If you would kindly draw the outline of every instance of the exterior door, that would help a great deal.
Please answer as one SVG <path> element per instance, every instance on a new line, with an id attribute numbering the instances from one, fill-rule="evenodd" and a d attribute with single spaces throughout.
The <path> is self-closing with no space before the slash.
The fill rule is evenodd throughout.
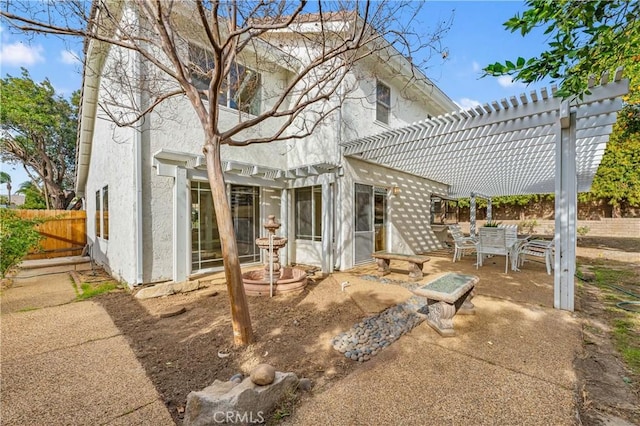
<path id="1" fill-rule="evenodd" d="M 192 251 L 192 272 L 222 267 L 223 263 L 220 240 L 210 187 L 208 183 L 193 181 L 191 187 L 191 215 L 192 229 L 191 233 Z M 255 241 L 259 234 L 259 187 L 231 185 L 230 190 L 230 198 L 231 210 L 238 247 L 240 263 L 253 263 L 260 261 L 260 253 Z"/>
<path id="2" fill-rule="evenodd" d="M 383 188 L 375 188 L 372 186 L 360 184 L 355 184 L 355 193 L 354 200 L 355 204 L 354 213 L 354 242 L 355 246 L 354 263 L 359 264 L 372 260 L 371 254 L 375 251 L 381 251 L 386 249 L 386 205 L 387 191 Z"/>

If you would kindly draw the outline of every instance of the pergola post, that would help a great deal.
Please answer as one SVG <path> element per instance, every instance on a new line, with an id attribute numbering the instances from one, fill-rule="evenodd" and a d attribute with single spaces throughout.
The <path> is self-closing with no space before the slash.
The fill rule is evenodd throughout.
<path id="1" fill-rule="evenodd" d="M 491 198 L 488 198 L 487 201 L 487 207 L 486 220 L 490 222 L 491 220 L 492 222 L 492 209 Z"/>
<path id="2" fill-rule="evenodd" d="M 574 288 L 576 237 L 577 188 L 576 165 L 576 113 L 571 113 L 568 101 L 563 101 L 559 112 L 560 130 L 556 144 L 555 167 L 555 217 L 554 304 L 555 308 L 570 311 L 574 311 Z"/>
<path id="3" fill-rule="evenodd" d="M 476 202 L 475 193 L 472 192 L 470 196 L 470 235 L 473 236 L 476 234 Z"/>

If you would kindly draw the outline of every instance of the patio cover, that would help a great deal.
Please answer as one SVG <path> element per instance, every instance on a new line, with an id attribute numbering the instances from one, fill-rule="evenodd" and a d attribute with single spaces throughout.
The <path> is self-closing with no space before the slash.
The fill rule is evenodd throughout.
<path id="1" fill-rule="evenodd" d="M 450 185 L 450 195 L 455 198 L 469 197 L 472 192 L 490 196 L 556 193 L 556 218 L 555 307 L 573 311 L 573 277 L 575 270 L 575 232 L 577 191 L 588 191 L 601 160 L 617 114 L 622 106 L 621 96 L 628 93 L 629 79 L 622 79 L 622 68 L 618 68 L 611 82 L 608 73 L 604 73 L 599 80 L 589 79 L 590 94 L 565 100 L 555 96 L 556 88 L 531 91 L 529 95 L 523 94 L 462 111 L 450 113 L 367 137 L 342 143 L 344 155 L 379 164 Z"/>

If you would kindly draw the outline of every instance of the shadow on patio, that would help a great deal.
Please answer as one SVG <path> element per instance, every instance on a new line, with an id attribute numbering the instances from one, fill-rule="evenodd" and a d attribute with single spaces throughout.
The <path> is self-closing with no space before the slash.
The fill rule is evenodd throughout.
<path id="1" fill-rule="evenodd" d="M 363 365 L 363 367 L 301 406 L 289 424 L 394 424 L 573 424 L 576 412 L 575 399 L 576 378 L 572 363 L 580 348 L 580 326 L 572 313 L 553 309 L 553 276 L 547 275 L 544 264 L 528 262 L 521 272 L 504 273 L 504 258 L 491 259 L 476 271 L 474 256 L 463 257 L 462 261 L 453 264 L 450 251 L 430 252 L 431 260 L 424 267 L 425 276 L 417 283 L 425 283 L 442 273 L 455 272 L 480 276 L 473 302 L 476 307 L 476 315 L 458 315 L 454 317 L 455 337 L 443 338 L 423 322 Z M 412 294 L 403 287 L 364 278 L 377 273 L 375 264 L 369 264 L 344 272 L 337 272 L 331 276 L 339 283 L 348 282 L 344 289 L 364 312 L 372 314 L 408 299 Z M 392 273 L 384 277 L 392 280 L 409 281 L 404 262 L 391 263 Z"/>

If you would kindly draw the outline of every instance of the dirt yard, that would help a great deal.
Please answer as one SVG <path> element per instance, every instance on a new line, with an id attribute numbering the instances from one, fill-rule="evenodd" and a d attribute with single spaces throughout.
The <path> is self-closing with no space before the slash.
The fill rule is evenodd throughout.
<path id="1" fill-rule="evenodd" d="M 301 293 L 279 296 L 272 299 L 265 297 L 248 297 L 256 343 L 244 349 L 234 350 L 227 293 L 223 285 L 214 285 L 204 290 L 154 299 L 138 300 L 123 291 L 103 295 L 99 299 L 128 340 L 164 400 L 176 422 L 181 425 L 188 392 L 209 386 L 216 379 L 227 380 L 237 373 L 247 374 L 255 365 L 265 362 L 275 366 L 278 371 L 293 371 L 300 377 L 311 378 L 316 390 L 350 373 L 359 364 L 349 360 L 329 346 L 330 338 L 353 325 L 365 316 L 350 298 L 340 291 L 340 285 L 329 278 L 322 282 L 312 280 Z M 184 307 L 187 312 L 174 316 L 160 317 L 176 308 Z"/>
<path id="2" fill-rule="evenodd" d="M 129 292 L 119 291 L 99 296 L 97 301 L 104 306 L 129 342 L 169 409 L 176 423 L 181 424 L 188 392 L 209 386 L 216 379 L 227 380 L 236 373 L 247 374 L 256 364 L 264 362 L 272 364 L 280 371 L 291 371 L 314 382 L 315 393 L 359 368 L 360 364 L 349 360 L 331 348 L 329 342 L 332 337 L 345 330 L 368 315 L 341 289 L 340 283 L 330 277 L 323 280 L 315 277 L 301 293 L 274 297 L 248 297 L 256 343 L 244 349 L 234 349 L 226 289 L 224 285 L 213 283 L 208 288 L 187 294 L 178 294 L 161 298 L 142 300 L 134 299 Z M 597 424 L 597 416 L 588 416 L 594 407 L 636 421 L 634 410 L 621 410 L 616 407 L 617 401 L 606 400 L 609 385 L 583 374 L 591 366 L 603 363 L 619 364 L 618 356 L 602 357 L 598 350 L 587 351 L 576 365 L 580 386 L 578 398 L 582 417 Z M 625 239 L 613 240 L 582 238 L 579 246 L 600 250 L 640 253 L 640 239 Z M 595 288 L 578 292 L 577 309 L 584 318 L 597 321 L 604 313 Z M 272 423 L 285 416 L 294 408 L 295 401 L 289 401 L 289 405 L 276 413 Z M 638 403 L 637 388 L 633 389 L 628 404 Z M 606 335 L 601 339 L 604 350 L 611 352 L 611 345 L 604 347 L 609 340 Z M 167 316 L 183 306 L 185 313 Z M 636 277 L 640 282 L 640 270 L 635 268 Z M 636 384 L 638 377 L 631 377 Z"/>

